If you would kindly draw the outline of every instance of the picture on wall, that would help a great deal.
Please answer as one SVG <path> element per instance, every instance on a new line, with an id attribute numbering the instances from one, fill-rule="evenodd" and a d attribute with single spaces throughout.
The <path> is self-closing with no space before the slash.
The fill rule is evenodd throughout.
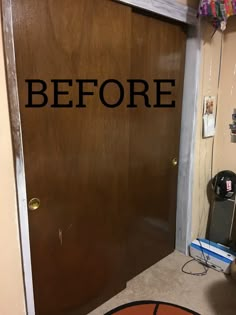
<path id="1" fill-rule="evenodd" d="M 216 97 L 210 96 L 205 96 L 204 101 L 203 120 L 203 138 L 212 137 L 215 135 L 215 127 L 216 109 Z"/>

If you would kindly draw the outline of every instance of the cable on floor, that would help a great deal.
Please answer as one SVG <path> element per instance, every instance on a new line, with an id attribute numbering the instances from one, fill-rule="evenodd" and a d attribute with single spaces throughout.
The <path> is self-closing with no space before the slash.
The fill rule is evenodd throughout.
<path id="1" fill-rule="evenodd" d="M 202 253 L 202 257 L 204 261 L 204 263 L 199 261 L 194 258 L 193 258 L 185 263 L 182 267 L 181 270 L 182 272 L 188 275 L 197 276 L 203 276 L 207 275 L 209 268 L 208 263 L 208 259 L 205 255 L 203 249 L 202 243 L 201 243 L 200 239 L 197 239 L 200 245 L 201 251 Z M 193 262 L 196 262 L 201 265 L 204 269 L 204 271 L 202 272 L 197 272 L 197 273 L 189 271 L 186 271 L 186 266 L 187 266 Z"/>

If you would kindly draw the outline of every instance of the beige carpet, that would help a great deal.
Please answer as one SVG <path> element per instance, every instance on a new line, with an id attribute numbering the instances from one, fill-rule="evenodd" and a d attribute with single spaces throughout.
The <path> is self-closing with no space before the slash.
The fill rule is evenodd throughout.
<path id="1" fill-rule="evenodd" d="M 224 274 L 218 272 L 213 270 L 209 270 L 208 275 L 201 277 L 197 277 L 184 274 L 180 271 L 182 266 L 189 258 L 177 252 L 175 252 L 140 275 L 129 282 L 127 288 L 109 301 L 88 315 L 102 315 L 107 312 L 120 305 L 139 300 L 150 300 L 167 302 L 179 305 L 193 310 L 203 315 L 236 315 L 236 282 L 226 278 Z M 188 270 L 198 273 L 201 269 L 199 265 L 194 262 L 188 266 Z"/>

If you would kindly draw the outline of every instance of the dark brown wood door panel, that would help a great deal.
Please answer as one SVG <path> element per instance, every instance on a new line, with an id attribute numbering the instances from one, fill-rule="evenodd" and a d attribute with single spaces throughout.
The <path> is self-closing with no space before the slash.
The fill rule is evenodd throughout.
<path id="1" fill-rule="evenodd" d="M 157 104 L 156 86 L 152 83 L 153 79 L 176 80 L 176 87 L 172 89 L 169 84 L 163 83 L 162 87 L 163 91 L 171 91 L 172 95 L 161 95 L 161 104 L 171 104 L 172 100 L 176 101 L 176 108 L 153 108 L 149 110 L 142 105 L 130 112 L 130 124 L 129 128 L 130 140 L 129 154 L 130 158 L 129 169 L 129 198 L 130 204 L 129 213 L 132 218 L 128 246 L 130 254 L 129 270 L 130 278 L 172 252 L 175 247 L 175 230 L 177 183 L 178 168 L 173 167 L 171 159 L 179 157 L 179 146 L 184 72 L 186 39 L 185 28 L 180 24 L 172 23 L 168 20 L 145 13 L 138 10 L 133 10 L 132 19 L 132 39 L 131 78 L 136 79 L 141 78 L 149 82 L 149 104 Z M 140 103 L 144 100 L 140 99 Z"/>
<path id="2" fill-rule="evenodd" d="M 28 200 L 35 197 L 40 199 L 40 209 L 29 212 L 29 224 L 36 315 L 54 315 L 84 314 L 124 288 L 129 279 L 156 262 L 174 249 L 176 204 L 177 170 L 171 163 L 172 157 L 178 157 L 186 37 L 182 25 L 134 11 L 130 7 L 108 0 L 12 0 L 14 33 L 19 94 Z M 97 79 L 99 84 L 108 79 L 117 79 L 125 86 L 125 98 L 120 106 L 113 109 L 103 106 L 99 98 L 98 88 L 90 84 L 85 87 L 95 95 L 85 97 L 87 108 L 51 108 L 54 98 L 52 79 L 73 80 L 73 87 L 61 84 L 61 88 L 71 93 L 60 97 L 60 103 L 67 103 L 71 97 L 74 104 L 78 104 L 78 86 L 74 83 L 76 79 Z M 145 79 L 150 85 L 150 103 L 155 104 L 156 91 L 152 79 L 176 79 L 176 85 L 171 96 L 162 97 L 162 101 L 169 103 L 172 99 L 176 99 L 176 108 L 148 108 L 143 105 L 143 97 L 137 97 L 138 108 L 126 108 L 130 100 L 127 79 Z M 48 106 L 40 108 L 26 108 L 28 97 L 26 79 L 40 79 L 47 82 Z M 106 98 L 112 103 L 118 98 L 117 89 L 110 86 L 106 91 Z M 41 96 L 34 96 L 37 102 L 42 102 Z"/>

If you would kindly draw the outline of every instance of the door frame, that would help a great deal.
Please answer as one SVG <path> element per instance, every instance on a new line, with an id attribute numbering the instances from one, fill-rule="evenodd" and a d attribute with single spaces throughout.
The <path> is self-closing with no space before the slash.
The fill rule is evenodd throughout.
<path id="1" fill-rule="evenodd" d="M 200 46 L 201 42 L 199 34 L 200 24 L 196 19 L 196 10 L 170 0 L 115 0 L 115 1 L 133 6 L 177 20 L 187 24 L 188 28 L 186 53 L 182 117 L 180 147 L 177 201 L 176 232 L 176 249 L 188 255 L 188 247 L 191 242 L 192 214 L 193 177 L 194 161 L 194 147 L 197 123 L 197 102 L 200 71 Z M 26 311 L 28 315 L 35 315 L 30 246 L 29 233 L 28 214 L 23 146 L 18 91 L 13 31 L 12 8 L 12 4 L 11 0 L 1 0 L 2 10 L 3 36 L 5 59 L 7 80 L 8 98 L 10 112 L 11 130 L 13 149 L 13 156 L 14 162 L 18 212 L 22 259 L 25 295 Z"/>

